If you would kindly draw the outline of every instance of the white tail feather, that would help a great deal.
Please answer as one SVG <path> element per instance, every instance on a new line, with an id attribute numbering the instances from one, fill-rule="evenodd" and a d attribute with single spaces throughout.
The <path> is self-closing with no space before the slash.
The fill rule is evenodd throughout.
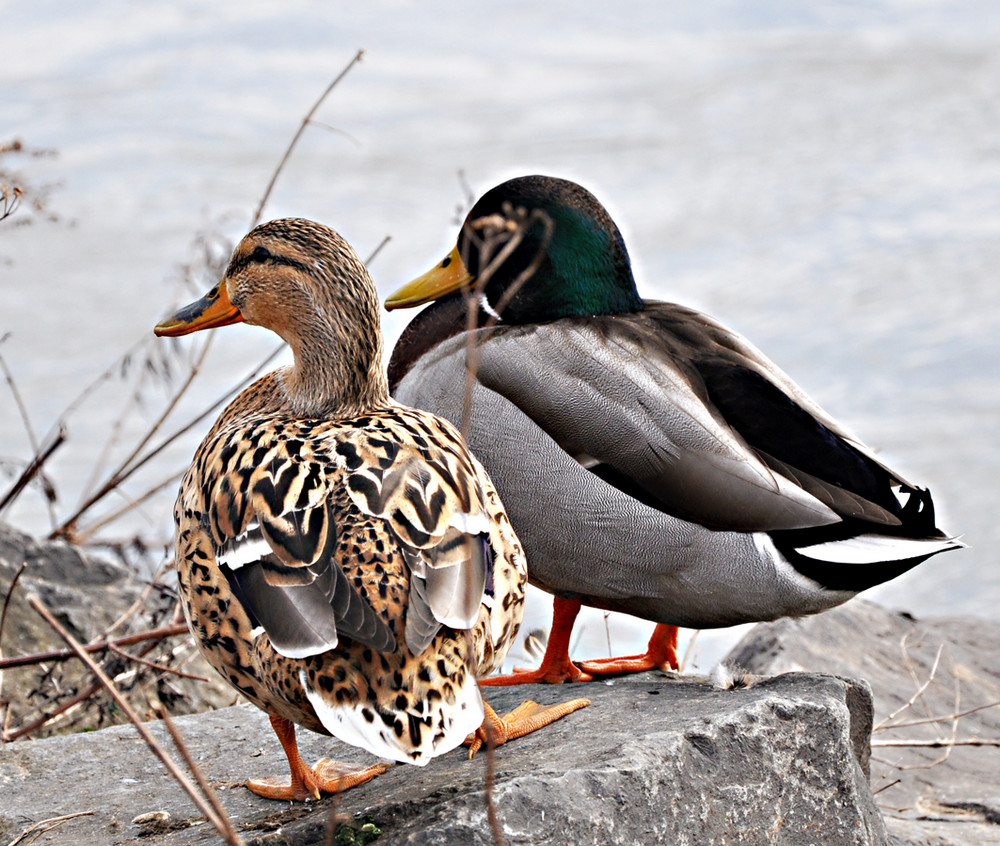
<path id="1" fill-rule="evenodd" d="M 399 736 L 366 703 L 332 704 L 309 685 L 306 673 L 301 671 L 300 681 L 312 706 L 323 725 L 333 736 L 348 744 L 365 749 L 375 755 L 401 762 L 424 766 L 432 759 L 459 746 L 469 734 L 480 727 L 484 718 L 484 711 L 479 689 L 473 674 L 467 673 L 462 688 L 456 688 L 456 702 L 452 705 L 442 704 L 429 709 L 424 702 L 425 713 L 421 716 L 431 716 L 433 726 L 424 732 L 425 743 L 419 746 L 412 745 L 408 729 Z M 402 712 L 401 717 L 406 725 L 406 714 Z"/>
<path id="2" fill-rule="evenodd" d="M 843 540 L 834 541 L 798 548 L 798 554 L 816 560 L 840 564 L 873 564 L 889 561 L 899 561 L 931 555 L 948 550 L 963 547 L 963 542 L 951 538 L 933 539 L 912 539 L 873 534 L 866 534 Z"/>

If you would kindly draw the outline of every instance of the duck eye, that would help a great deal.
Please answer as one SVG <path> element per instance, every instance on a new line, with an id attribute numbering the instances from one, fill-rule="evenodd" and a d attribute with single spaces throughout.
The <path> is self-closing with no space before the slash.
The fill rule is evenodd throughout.
<path id="1" fill-rule="evenodd" d="M 268 249 L 262 246 L 257 246 L 252 252 L 249 257 L 251 261 L 260 262 L 265 262 L 271 259 L 272 255 Z"/>

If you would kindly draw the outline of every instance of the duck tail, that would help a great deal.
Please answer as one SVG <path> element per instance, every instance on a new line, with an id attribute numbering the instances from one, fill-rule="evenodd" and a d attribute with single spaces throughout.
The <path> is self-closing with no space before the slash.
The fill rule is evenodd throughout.
<path id="1" fill-rule="evenodd" d="M 774 538 L 781 552 L 797 571 L 830 590 L 859 592 L 892 579 L 911 569 L 934 555 L 967 546 L 961 540 L 949 536 L 936 526 L 934 505 L 928 489 L 907 486 L 900 491 L 907 494 L 907 501 L 897 513 L 899 526 L 874 525 L 865 521 L 846 519 L 841 523 L 831 526 L 786 533 L 784 538 Z"/>
<path id="2" fill-rule="evenodd" d="M 376 756 L 420 766 L 460 745 L 468 735 L 480 727 L 484 717 L 484 708 L 476 680 L 471 671 L 453 685 L 447 698 L 437 697 L 434 704 L 418 695 L 401 696 L 406 702 L 397 707 L 375 702 L 337 703 L 313 688 L 304 669 L 300 674 L 300 680 L 307 696 L 324 728 L 343 742 L 366 749 Z"/>

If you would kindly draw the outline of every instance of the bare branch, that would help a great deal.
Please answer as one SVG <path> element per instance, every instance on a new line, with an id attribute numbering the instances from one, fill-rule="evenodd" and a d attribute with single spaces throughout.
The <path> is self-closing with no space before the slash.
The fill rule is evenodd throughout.
<path id="1" fill-rule="evenodd" d="M 131 654 L 117 647 L 113 643 L 108 646 L 109 651 L 132 662 L 138 663 L 155 670 L 161 673 L 172 674 L 182 678 L 187 678 L 207 683 L 211 680 L 201 676 L 184 672 L 178 669 L 147 660 Z"/>
<path id="2" fill-rule="evenodd" d="M 346 66 L 328 86 L 303 119 L 274 172 L 268 184 L 251 221 L 251 228 L 257 225 L 261 218 L 263 210 L 277 180 L 301 136 L 324 101 L 337 85 L 357 63 L 361 61 L 364 51 L 360 49 Z"/>
<path id="3" fill-rule="evenodd" d="M 92 523 L 78 529 L 73 533 L 74 543 L 83 544 L 89 541 L 97 531 L 112 523 L 150 499 L 169 485 L 174 484 L 182 478 L 184 471 L 182 470 L 157 483 L 139 496 L 128 500 L 122 506 Z"/>
<path id="4" fill-rule="evenodd" d="M 694 656 L 693 651 L 697 637 L 700 633 L 700 629 L 694 629 L 685 649 L 678 671 L 683 674 L 686 670 L 689 659 L 694 661 Z"/>
<path id="5" fill-rule="evenodd" d="M 919 685 L 916 691 L 910 699 L 902 706 L 878 723 L 873 729 L 873 733 L 884 728 L 891 728 L 888 724 L 897 716 L 904 711 L 913 706 L 916 701 L 922 696 L 935 677 L 944 646 L 943 642 L 939 647 L 930 672 L 927 678 L 923 683 Z M 909 664 L 909 659 L 905 644 L 906 637 L 904 636 L 901 646 L 904 652 L 904 656 Z M 911 669 L 911 676 L 914 677 L 914 683 L 918 682 Z"/>
<path id="6" fill-rule="evenodd" d="M 223 824 L 225 830 L 220 832 L 228 843 L 237 844 L 242 842 L 217 794 L 204 777 L 203 773 L 191 755 L 187 746 L 169 714 L 161 703 L 157 703 L 156 711 L 170 734 L 178 751 L 181 755 L 201 790 L 212 806 L 219 819 Z"/>
<path id="7" fill-rule="evenodd" d="M 45 463 L 51 456 L 64 442 L 66 438 L 66 430 L 60 426 L 53 440 L 45 446 L 43 450 L 35 455 L 13 485 L 0 501 L 0 513 L 4 510 L 20 493 L 29 482 L 38 474 Z"/>
<path id="8" fill-rule="evenodd" d="M 1000 700 L 967 709 L 963 711 L 939 717 L 934 717 L 903 722 L 894 723 L 889 726 L 885 726 L 883 730 L 895 729 L 920 725 L 944 722 L 950 722 L 956 719 L 984 710 L 1000 706 Z"/>
<path id="9" fill-rule="evenodd" d="M 382 240 L 365 260 L 365 265 L 370 265 L 385 246 L 391 241 L 391 235 L 386 235 Z"/>
<path id="10" fill-rule="evenodd" d="M 85 650 L 55 618 L 38 597 L 32 594 L 28 596 L 27 602 L 70 647 L 92 672 L 132 723 L 151 750 L 190 797 L 199 810 L 226 841 L 233 846 L 244 846 L 242 840 L 233 832 L 235 839 L 228 836 L 233 829 L 221 820 L 207 801 L 200 795 L 195 787 L 179 768 L 158 742 L 126 699 L 122 696 L 113 683 Z"/>
<path id="11" fill-rule="evenodd" d="M 178 624 L 158 628 L 110 640 L 102 640 L 80 647 L 91 653 L 102 651 L 109 648 L 126 646 L 150 640 L 160 640 L 170 637 L 190 633 L 186 624 Z M 73 649 L 68 649 L 0 659 L 0 670 L 15 667 L 26 666 L 46 662 L 67 660 L 77 656 L 77 652 Z"/>
<path id="12" fill-rule="evenodd" d="M 872 795 L 876 796 L 888 789 L 900 783 L 901 779 L 898 778 L 894 780 L 874 791 Z"/>
<path id="13" fill-rule="evenodd" d="M 62 716 L 93 696 L 101 687 L 100 683 L 94 683 L 80 693 L 60 705 L 52 711 L 43 714 L 32 722 L 20 726 L 14 730 L 9 730 L 5 728 L 1 739 L 5 743 L 10 742 L 31 734 Z"/>
<path id="14" fill-rule="evenodd" d="M 38 835 L 45 833 L 57 827 L 68 820 L 83 816 L 91 816 L 95 814 L 95 811 L 83 811 L 50 818 L 35 823 L 24 830 L 7 845 L 10 846 L 19 846 L 23 843 L 32 842 L 37 839 Z M 26 842 L 26 838 L 33 833 L 37 836 Z"/>
<path id="15" fill-rule="evenodd" d="M 2 641 L 10 602 L 20 578 L 27 566 L 27 562 L 25 559 L 20 566 L 11 581 L 7 594 L 4 599 L 2 611 L 0 611 L 0 662 L 3 658 Z M 0 666 L 0 700 L 2 700 L 2 693 L 4 677 L 2 664 Z"/>
<path id="16" fill-rule="evenodd" d="M 32 451 L 35 453 L 39 453 L 39 446 L 36 434 L 30 420 L 29 414 L 14 380 L 13 375 L 9 369 L 3 356 L 0 354 L 0 368 L 3 372 L 7 383 L 13 397 L 27 434 Z"/>
<path id="17" fill-rule="evenodd" d="M 467 351 L 466 383 L 464 392 L 461 433 L 467 443 L 471 409 L 472 392 L 478 369 L 478 351 L 473 333 L 478 323 L 480 298 L 493 275 L 520 245 L 529 229 L 538 223 L 544 228 L 544 236 L 531 262 L 507 288 L 483 327 L 489 329 L 496 325 L 504 309 L 525 283 L 533 276 L 544 259 L 554 230 L 554 224 L 550 216 L 540 209 L 534 209 L 530 213 L 523 209 L 514 209 L 505 203 L 505 215 L 492 215 L 469 222 L 464 228 L 469 248 L 479 250 L 481 267 L 474 286 L 465 293 L 467 311 L 466 330 L 468 340 Z M 468 256 L 462 255 L 462 261 L 468 266 Z M 498 246 L 500 251 L 493 255 Z"/>
<path id="18" fill-rule="evenodd" d="M 199 354 L 183 384 L 177 389 L 155 422 L 116 470 L 112 472 L 103 485 L 80 505 L 76 511 L 53 532 L 53 536 L 72 534 L 76 522 L 82 514 L 120 484 L 148 460 L 157 450 L 137 461 L 137 457 L 145 446 L 155 435 L 199 373 L 215 334 L 210 334 L 201 349 Z"/>
<path id="19" fill-rule="evenodd" d="M 981 747 L 1000 747 L 1000 739 L 988 739 L 970 738 L 961 740 L 945 739 L 924 740 L 918 739 L 872 739 L 871 744 L 872 748 L 880 747 L 884 748 L 893 747 L 938 748 L 949 748 L 962 746 Z"/>

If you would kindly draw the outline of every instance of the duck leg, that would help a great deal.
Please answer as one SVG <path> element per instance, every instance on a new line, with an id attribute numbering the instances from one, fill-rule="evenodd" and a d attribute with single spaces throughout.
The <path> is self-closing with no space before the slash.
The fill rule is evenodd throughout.
<path id="1" fill-rule="evenodd" d="M 484 701 L 485 716 L 482 726 L 464 742 L 469 748 L 468 758 L 472 759 L 484 743 L 497 746 L 530 733 L 551 723 L 572 712 L 590 704 L 590 700 L 579 698 L 546 708 L 530 700 L 524 702 L 512 711 L 501 716 L 497 715 L 494 709 Z"/>
<path id="2" fill-rule="evenodd" d="M 538 669 L 528 669 L 515 667 L 511 674 L 495 676 L 480 680 L 480 686 L 506 686 L 531 683 L 544 683 L 557 684 L 565 682 L 583 682 L 592 680 L 592 676 L 583 671 L 570 660 L 569 653 L 570 638 L 575 621 L 581 607 L 581 601 L 577 599 L 566 599 L 556 596 L 553 600 L 553 620 L 544 656 Z"/>
<path id="3" fill-rule="evenodd" d="M 312 769 L 305 764 L 298 751 L 294 723 L 275 714 L 269 714 L 270 722 L 287 756 L 291 777 L 290 782 L 283 782 L 277 778 L 247 779 L 246 786 L 252 792 L 265 798 L 304 801 L 320 798 L 321 792 L 332 793 L 340 792 L 363 783 L 385 772 L 389 765 L 380 763 L 361 768 L 323 758 Z"/>
<path id="4" fill-rule="evenodd" d="M 566 599 L 556 596 L 553 600 L 553 621 L 544 656 L 538 669 L 514 668 L 511 674 L 490 677 L 479 681 L 481 686 L 506 686 L 530 683 L 592 682 L 594 675 L 636 673 L 656 669 L 665 671 L 678 669 L 677 649 L 678 627 L 658 623 L 649 639 L 646 654 L 606 658 L 575 662 L 569 658 L 569 644 L 573 626 L 581 607 L 579 599 Z"/>
<path id="5" fill-rule="evenodd" d="M 657 624 L 649 641 L 646 653 L 639 655 L 605 658 L 578 662 L 577 666 L 586 674 L 598 674 L 636 673 L 656 669 L 665 671 L 678 669 L 677 651 L 678 627 L 662 624 Z"/>

